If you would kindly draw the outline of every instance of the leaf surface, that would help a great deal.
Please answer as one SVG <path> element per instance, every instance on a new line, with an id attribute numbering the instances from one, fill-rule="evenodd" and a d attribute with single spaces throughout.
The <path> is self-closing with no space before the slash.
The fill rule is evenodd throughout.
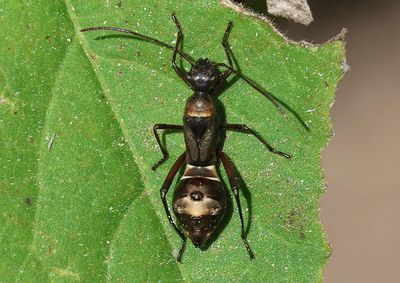
<path id="1" fill-rule="evenodd" d="M 201 282 L 318 282 L 330 251 L 320 223 L 318 201 L 324 185 L 320 164 L 320 152 L 330 136 L 329 110 L 336 85 L 342 74 L 341 64 L 344 58 L 343 42 L 339 40 L 320 46 L 298 45 L 287 42 L 261 20 L 238 14 L 214 1 L 48 1 L 1 4 L 3 29 L 0 34 L 0 131 L 0 157 L 1 253 L 0 277 L 12 280 L 45 282 L 50 281 L 174 282 L 178 281 Z M 253 137 L 238 133 L 227 133 L 225 149 L 241 176 L 241 196 L 250 243 L 257 259 L 250 261 L 240 239 L 240 224 L 236 208 L 232 203 L 223 229 L 206 251 L 198 250 L 188 243 L 181 265 L 174 258 L 181 242 L 168 223 L 159 196 L 159 189 L 172 163 L 185 150 L 182 134 L 168 134 L 163 137 L 171 158 L 153 174 L 150 167 L 161 155 L 151 131 L 154 123 L 181 124 L 184 105 L 191 92 L 170 67 L 171 50 L 110 32 L 79 33 L 80 28 L 102 25 L 128 28 L 173 44 L 176 31 L 170 16 L 172 10 L 176 12 L 185 33 L 183 50 L 195 58 L 207 57 L 217 62 L 227 61 L 220 41 L 229 19 L 235 23 L 229 41 L 240 70 L 294 110 L 285 118 L 262 96 L 241 80 L 237 80 L 220 97 L 220 103 L 228 122 L 246 124 L 256 130 L 275 148 L 294 155 L 291 161 L 270 153 Z M 306 131 L 299 118 L 309 127 Z"/>

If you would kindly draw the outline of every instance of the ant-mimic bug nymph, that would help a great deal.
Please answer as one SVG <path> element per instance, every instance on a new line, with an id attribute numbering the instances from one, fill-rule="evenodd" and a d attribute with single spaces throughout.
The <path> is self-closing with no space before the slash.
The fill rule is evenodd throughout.
<path id="1" fill-rule="evenodd" d="M 232 75 L 242 79 L 265 97 L 282 113 L 285 113 L 274 97 L 253 82 L 234 68 L 230 49 L 227 41 L 232 27 L 232 22 L 229 22 L 221 42 L 229 64 L 216 63 L 206 58 L 201 58 L 195 61 L 180 49 L 183 38 L 182 28 L 174 13 L 172 17 L 177 29 L 177 36 L 175 46 L 170 45 L 154 38 L 143 35 L 133 31 L 114 27 L 91 27 L 80 30 L 83 32 L 97 30 L 110 30 L 129 34 L 144 40 L 173 50 L 172 61 L 172 66 L 177 74 L 191 89 L 193 93 L 187 100 L 184 112 L 183 125 L 163 124 L 154 125 L 153 131 L 163 156 L 152 168 L 154 170 L 169 157 L 167 151 L 161 142 L 158 130 L 179 130 L 183 131 L 186 146 L 186 150 L 175 162 L 169 172 L 160 190 L 161 198 L 168 220 L 182 240 L 182 244 L 177 256 L 177 261 L 181 260 L 187 237 L 191 240 L 195 247 L 203 247 L 219 226 L 225 214 L 227 198 L 226 191 L 221 182 L 216 170 L 216 165 L 220 160 L 228 176 L 230 186 L 236 202 L 241 224 L 241 237 L 250 258 L 254 259 L 254 255 L 245 237 L 243 216 L 239 196 L 239 187 L 232 167 L 227 156 L 219 146 L 219 138 L 227 129 L 246 133 L 255 136 L 269 151 L 287 158 L 292 157 L 272 147 L 255 131 L 243 124 L 234 124 L 222 123 L 216 108 L 216 102 L 219 90 L 226 84 L 226 80 Z M 166 196 L 169 189 L 177 173 L 185 164 L 185 170 L 173 194 L 173 210 L 178 221 L 178 226 L 171 215 Z M 187 71 L 177 65 L 177 59 L 178 55 L 190 64 L 191 68 Z"/>

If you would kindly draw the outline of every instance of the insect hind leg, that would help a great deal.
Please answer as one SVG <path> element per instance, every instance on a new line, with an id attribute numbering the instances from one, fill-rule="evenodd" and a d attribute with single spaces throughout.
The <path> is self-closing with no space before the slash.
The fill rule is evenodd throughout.
<path id="1" fill-rule="evenodd" d="M 239 186 L 234 174 L 233 168 L 224 152 L 220 152 L 220 158 L 227 174 L 231 189 L 234 195 L 235 200 L 237 205 L 239 215 L 241 224 L 241 238 L 244 245 L 249 255 L 250 259 L 254 259 L 255 257 L 245 236 L 245 233 L 243 216 L 239 195 Z"/>
<path id="2" fill-rule="evenodd" d="M 181 261 L 181 259 L 186 243 L 186 238 L 183 233 L 178 227 L 175 223 L 170 212 L 170 211 L 166 197 L 170 187 L 177 173 L 183 164 L 184 164 L 186 156 L 186 152 L 184 152 L 176 161 L 170 170 L 160 190 L 160 194 L 165 211 L 170 224 L 174 228 L 176 232 L 180 237 L 182 241 L 181 246 L 178 252 L 177 259 L 177 261 Z"/>

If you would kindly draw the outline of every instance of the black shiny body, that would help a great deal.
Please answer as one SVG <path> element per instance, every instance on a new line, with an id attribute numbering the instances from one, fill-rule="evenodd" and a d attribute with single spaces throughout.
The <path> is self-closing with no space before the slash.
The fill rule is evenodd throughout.
<path id="1" fill-rule="evenodd" d="M 219 225 L 225 213 L 226 207 L 226 194 L 225 190 L 222 186 L 220 181 L 210 180 L 203 177 L 196 177 L 192 178 L 182 179 L 174 192 L 173 199 L 173 210 L 185 234 L 197 248 L 203 246 Z"/>
<path id="2" fill-rule="evenodd" d="M 216 99 L 215 86 L 222 82 L 223 76 L 213 63 L 206 58 L 197 60 L 186 76 L 195 93 L 187 99 L 183 120 L 183 130 L 186 147 L 186 169 L 174 193 L 173 200 L 173 210 L 179 222 L 185 236 L 189 238 L 196 247 L 200 247 L 204 245 L 219 225 L 226 211 L 226 193 L 216 172 L 215 165 L 217 161 L 217 149 L 220 126 L 216 109 Z"/>
<path id="3" fill-rule="evenodd" d="M 227 174 L 232 192 L 237 206 L 241 224 L 241 239 L 251 259 L 255 257 L 245 237 L 243 215 L 239 195 L 239 187 L 232 166 L 223 150 L 219 146 L 222 131 L 232 130 L 251 134 L 264 144 L 268 150 L 284 157 L 291 158 L 288 154 L 281 152 L 271 146 L 255 131 L 243 124 L 231 124 L 223 123 L 219 120 L 216 103 L 219 90 L 226 84 L 226 80 L 232 75 L 242 79 L 257 91 L 263 95 L 283 114 L 283 109 L 271 95 L 234 68 L 230 49 L 227 40 L 233 24 L 230 21 L 221 41 L 229 64 L 213 62 L 206 58 L 194 60 L 180 49 L 183 37 L 181 27 L 175 15 L 171 14 L 178 32 L 176 42 L 174 46 L 130 30 L 112 27 L 92 27 L 81 30 L 83 32 L 97 30 L 110 30 L 129 34 L 141 39 L 173 50 L 172 66 L 177 74 L 191 89 L 193 93 L 187 100 L 184 111 L 183 125 L 161 124 L 154 125 L 153 131 L 163 156 L 152 168 L 154 170 L 168 158 L 168 153 L 161 141 L 158 130 L 178 130 L 183 131 L 186 148 L 185 152 L 177 159 L 171 168 L 160 190 L 162 202 L 169 221 L 182 240 L 182 245 L 178 253 L 177 260 L 180 261 L 188 237 L 196 247 L 203 247 L 219 226 L 225 214 L 227 198 L 227 193 L 221 182 L 216 170 L 216 165 L 221 162 Z M 181 168 L 186 168 L 173 194 L 172 205 L 178 224 L 178 226 L 171 215 L 166 195 L 175 177 Z M 189 71 L 179 67 L 176 61 L 178 55 L 192 66 Z M 224 67 L 224 71 L 219 70 Z"/>
<path id="4" fill-rule="evenodd" d="M 202 166 L 212 165 L 216 163 L 217 159 L 217 146 L 219 125 L 214 98 L 214 97 L 207 93 L 199 92 L 195 92 L 187 101 L 185 109 L 185 114 L 183 118 L 183 129 L 187 155 L 186 162 L 191 165 Z"/>

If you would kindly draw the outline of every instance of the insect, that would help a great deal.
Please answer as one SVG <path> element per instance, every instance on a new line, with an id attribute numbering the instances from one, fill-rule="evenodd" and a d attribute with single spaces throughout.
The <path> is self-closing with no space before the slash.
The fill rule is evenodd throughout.
<path id="1" fill-rule="evenodd" d="M 226 172 L 237 205 L 241 226 L 241 238 L 250 258 L 254 259 L 254 255 L 245 236 L 243 216 L 239 195 L 239 186 L 231 164 L 219 143 L 220 136 L 227 130 L 238 131 L 253 135 L 271 152 L 289 159 L 291 156 L 272 147 L 257 132 L 243 124 L 233 124 L 223 123 L 216 108 L 217 97 L 222 87 L 226 86 L 228 78 L 232 75 L 242 79 L 257 91 L 263 95 L 282 113 L 285 113 L 274 97 L 253 82 L 234 68 L 231 52 L 228 42 L 228 38 L 233 24 L 229 21 L 221 42 L 225 52 L 228 63 L 216 63 L 206 58 L 194 60 L 187 54 L 182 51 L 181 46 L 183 38 L 183 33 L 179 22 L 173 13 L 172 17 L 177 29 L 177 38 L 174 46 L 145 35 L 132 31 L 115 27 L 91 27 L 80 30 L 84 32 L 98 30 L 109 30 L 129 34 L 135 37 L 173 50 L 172 61 L 172 67 L 180 78 L 189 86 L 193 93 L 187 100 L 183 118 L 183 125 L 167 124 L 156 124 L 152 128 L 163 157 L 152 166 L 153 171 L 168 158 L 168 152 L 160 140 L 159 130 L 178 130 L 183 131 L 186 149 L 175 162 L 169 172 L 160 190 L 161 199 L 169 222 L 181 238 L 182 242 L 176 260 L 181 261 L 187 238 L 191 240 L 194 246 L 199 248 L 204 246 L 220 225 L 226 211 L 227 194 L 216 171 L 216 165 L 220 160 Z M 176 224 L 171 214 L 167 199 L 167 194 L 176 175 L 184 166 L 184 172 L 174 192 L 172 204 L 178 224 Z M 189 71 L 178 65 L 177 60 L 178 55 L 192 65 Z"/>

